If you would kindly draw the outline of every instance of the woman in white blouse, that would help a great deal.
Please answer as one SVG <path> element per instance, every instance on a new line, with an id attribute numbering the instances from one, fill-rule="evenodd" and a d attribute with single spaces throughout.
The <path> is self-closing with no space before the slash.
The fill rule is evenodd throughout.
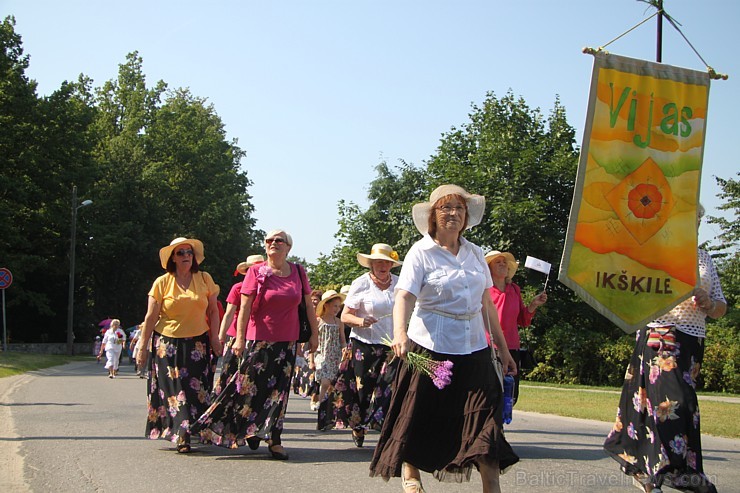
<path id="1" fill-rule="evenodd" d="M 443 185 L 433 191 L 428 202 L 415 205 L 412 212 L 415 224 L 424 237 L 414 244 L 407 255 L 396 287 L 393 348 L 394 354 L 405 359 L 398 370 L 392 399 L 371 465 L 371 475 L 386 478 L 401 476 L 405 492 L 422 492 L 420 470 L 432 473 L 439 480 L 468 481 L 473 465 L 481 472 L 484 493 L 499 491 L 499 472 L 516 463 L 518 458 L 504 438 L 502 424 L 503 393 L 485 336 L 489 329 L 506 371 L 516 373 L 516 366 L 510 355 L 488 292 L 492 281 L 481 249 L 461 236 L 464 230 L 481 222 L 486 201 L 481 195 L 472 195 L 457 185 Z M 453 363 L 451 383 L 439 389 L 427 375 L 410 369 L 405 361 L 406 353 L 427 352 L 434 360 L 448 360 Z"/>
<path id="2" fill-rule="evenodd" d="M 348 291 L 341 317 L 342 322 L 351 326 L 348 361 L 344 363 L 339 376 L 319 409 L 319 429 L 328 429 L 334 426 L 352 428 L 353 443 L 358 447 L 362 447 L 367 429 L 380 429 L 391 397 L 391 386 L 399 361 L 390 362 L 388 347 L 383 341 L 392 339 L 392 318 L 394 299 L 393 293 L 398 277 L 390 272 L 392 268 L 402 265 L 397 254 L 390 245 L 383 243 L 373 245 L 369 254 L 357 253 L 358 263 L 370 270 L 353 281 Z"/>

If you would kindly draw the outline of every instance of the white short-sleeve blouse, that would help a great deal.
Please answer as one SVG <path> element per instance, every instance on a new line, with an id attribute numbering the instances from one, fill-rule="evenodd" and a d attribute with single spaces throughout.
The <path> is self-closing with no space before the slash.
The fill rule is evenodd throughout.
<path id="1" fill-rule="evenodd" d="M 370 327 L 352 327 L 350 337 L 357 339 L 368 344 L 383 344 L 382 338 L 393 339 L 393 326 L 392 317 L 394 301 L 393 295 L 395 286 L 398 280 L 398 275 L 391 274 L 391 283 L 388 289 L 382 290 L 378 288 L 372 280 L 369 273 L 365 273 L 353 281 L 345 301 L 345 306 L 355 310 L 355 315 L 359 317 L 372 316 L 378 320 Z"/>
<path id="2" fill-rule="evenodd" d="M 469 354 L 487 347 L 482 312 L 482 294 L 493 285 L 481 248 L 462 238 L 459 251 L 456 256 L 441 247 L 427 234 L 412 246 L 404 260 L 396 290 L 404 290 L 416 296 L 416 303 L 409 322 L 408 337 L 421 346 L 436 352 L 448 354 Z"/>

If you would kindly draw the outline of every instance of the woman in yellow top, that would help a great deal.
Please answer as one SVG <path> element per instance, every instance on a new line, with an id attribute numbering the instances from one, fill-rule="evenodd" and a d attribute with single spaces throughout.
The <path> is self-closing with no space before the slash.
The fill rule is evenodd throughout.
<path id="1" fill-rule="evenodd" d="M 150 351 L 154 351 L 148 385 L 148 417 L 145 435 L 152 439 L 163 438 L 175 442 L 179 453 L 190 452 L 190 425 L 209 407 L 216 359 L 222 350 L 219 338 L 219 315 L 217 305 L 218 287 L 208 273 L 199 270 L 199 265 L 205 259 L 202 241 L 179 237 L 160 250 L 161 265 L 168 272 L 155 280 L 148 294 L 148 307 L 141 338 L 149 343 L 143 345 L 137 356 L 138 367 L 143 368 Z"/>

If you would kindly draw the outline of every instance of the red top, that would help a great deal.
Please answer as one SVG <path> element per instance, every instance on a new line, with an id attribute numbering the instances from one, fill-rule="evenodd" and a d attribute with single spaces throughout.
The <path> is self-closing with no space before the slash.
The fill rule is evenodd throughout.
<path id="1" fill-rule="evenodd" d="M 534 314 L 529 312 L 522 299 L 519 286 L 514 283 L 508 283 L 505 288 L 504 292 L 500 291 L 494 284 L 490 289 L 491 298 L 497 309 L 500 323 L 507 345 L 510 350 L 516 350 L 520 349 L 520 342 L 518 326 L 526 327 L 530 325 Z"/>
<path id="2" fill-rule="evenodd" d="M 227 335 L 231 337 L 236 337 L 236 328 L 241 302 L 241 289 L 243 281 L 239 281 L 233 285 L 225 301 L 229 304 L 235 305 L 236 307 L 232 321 L 227 331 Z"/>
<path id="3" fill-rule="evenodd" d="M 294 341 L 298 340 L 298 307 L 302 294 L 307 295 L 311 293 L 311 289 L 303 267 L 299 278 L 297 265 L 290 262 L 291 272 L 287 277 L 279 277 L 271 273 L 267 262 L 253 265 L 248 270 L 241 287 L 241 293 L 248 296 L 257 294 L 252 306 L 250 318 L 248 322 L 246 334 L 246 339 L 271 342 Z M 258 278 L 264 278 L 263 284 L 258 283 Z M 301 277 L 303 282 L 303 289 L 301 294 Z"/>

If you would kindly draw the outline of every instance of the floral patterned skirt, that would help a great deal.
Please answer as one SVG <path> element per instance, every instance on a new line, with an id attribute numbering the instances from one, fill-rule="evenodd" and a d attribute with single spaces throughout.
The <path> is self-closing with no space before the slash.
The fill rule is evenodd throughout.
<path id="1" fill-rule="evenodd" d="M 502 423 L 503 395 L 491 357 L 491 349 L 484 349 L 468 355 L 449 355 L 426 350 L 433 360 L 449 360 L 453 363 L 451 383 L 440 389 L 435 386 L 431 378 L 418 371 L 411 370 L 404 359 L 399 368 L 392 400 L 370 466 L 370 475 L 384 478 L 401 477 L 402 462 L 407 462 L 424 471 L 431 473 L 440 481 L 468 481 L 479 459 L 497 460 L 502 472 L 520 460 L 504 437 Z M 424 349 L 412 341 L 408 351 L 420 352 Z"/>
<path id="2" fill-rule="evenodd" d="M 208 333 L 199 336 L 190 338 L 174 338 L 155 333 L 152 340 L 149 377 L 148 382 L 148 416 L 145 436 L 152 439 L 163 438 L 174 442 L 181 441 L 190 442 L 190 426 L 207 408 L 210 403 L 210 395 L 213 383 L 216 359 L 212 357 Z"/>
<path id="3" fill-rule="evenodd" d="M 615 423 L 604 444 L 605 451 L 620 464 L 626 474 L 646 476 L 651 483 L 660 486 L 666 481 L 674 488 L 687 491 L 715 491 L 703 471 L 700 426 L 700 415 L 695 387 L 704 355 L 704 339 L 683 333 L 670 326 L 661 329 L 646 327 L 637 332 L 635 349 L 626 372 Z"/>
<path id="4" fill-rule="evenodd" d="M 202 415 L 193 426 L 193 433 L 200 432 L 200 441 L 230 448 L 235 448 L 245 445 L 248 437 L 258 437 L 264 440 L 271 440 L 274 445 L 279 444 L 288 400 L 295 361 L 296 342 L 248 341 L 242 358 L 224 357 L 223 370 L 217 386 L 220 390 L 210 406 Z M 232 342 L 226 347 L 229 354 Z"/>
<path id="5" fill-rule="evenodd" d="M 324 399 L 321 403 L 319 409 L 317 429 L 326 430 L 333 428 L 370 429 L 380 430 L 392 397 L 392 385 L 399 363 L 399 359 L 393 359 L 388 347 L 381 344 L 367 344 L 352 338 L 340 364 L 338 377 L 331 384 Z"/>

